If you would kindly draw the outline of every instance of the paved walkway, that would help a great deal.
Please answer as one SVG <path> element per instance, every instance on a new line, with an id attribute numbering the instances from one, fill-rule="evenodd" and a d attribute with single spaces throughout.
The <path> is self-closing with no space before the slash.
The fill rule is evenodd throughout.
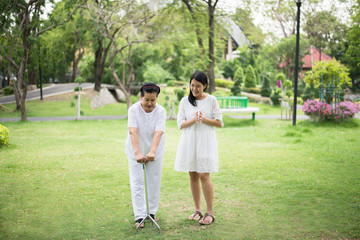
<path id="1" fill-rule="evenodd" d="M 43 97 L 47 97 L 66 93 L 70 92 L 74 92 L 74 88 L 79 85 L 76 83 L 69 83 L 65 84 L 54 84 L 50 86 L 43 88 Z M 27 93 L 26 100 L 31 100 L 40 99 L 40 89 L 35 89 L 37 90 L 29 91 Z M 8 96 L 0 97 L 0 104 L 5 104 L 14 103 L 15 101 L 15 95 L 12 95 Z M 94 88 L 94 83 L 85 83 L 81 84 L 82 88 L 83 89 Z"/>
<path id="2" fill-rule="evenodd" d="M 27 120 L 32 122 L 51 121 L 67 121 L 76 120 L 76 116 L 72 117 L 68 116 L 70 117 L 27 117 Z M 122 119 L 128 117 L 126 116 L 82 116 L 81 115 L 80 120 L 109 120 Z M 19 118 L 0 118 L 0 122 L 14 122 L 22 120 Z"/>

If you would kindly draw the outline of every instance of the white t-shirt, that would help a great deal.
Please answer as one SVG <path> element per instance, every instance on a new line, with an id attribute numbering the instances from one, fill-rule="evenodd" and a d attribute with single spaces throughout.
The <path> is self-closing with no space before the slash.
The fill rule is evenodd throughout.
<path id="1" fill-rule="evenodd" d="M 156 153 L 155 158 L 160 157 L 165 153 L 165 136 L 166 114 L 166 110 L 161 105 L 157 104 L 152 112 L 148 113 L 145 112 L 141 105 L 140 101 L 132 105 L 128 110 L 128 128 L 132 127 L 136 127 L 138 131 L 139 148 L 142 155 L 146 156 L 149 152 L 151 148 L 154 134 L 155 131 L 163 131 Z M 135 156 L 132 144 L 130 135 L 128 130 L 126 142 L 125 144 L 126 148 L 126 154 L 135 160 Z"/>

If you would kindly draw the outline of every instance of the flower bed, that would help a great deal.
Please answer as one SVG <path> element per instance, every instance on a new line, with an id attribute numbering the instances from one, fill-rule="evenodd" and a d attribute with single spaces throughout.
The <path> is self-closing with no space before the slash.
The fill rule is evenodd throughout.
<path id="1" fill-rule="evenodd" d="M 304 104 L 302 109 L 305 114 L 309 116 L 311 121 L 330 121 L 339 122 L 346 121 L 354 117 L 356 113 L 358 113 L 360 109 L 360 105 L 349 101 L 345 101 L 341 102 L 338 106 L 332 108 L 329 104 L 320 102 L 316 100 L 312 100 L 308 99 Z"/>

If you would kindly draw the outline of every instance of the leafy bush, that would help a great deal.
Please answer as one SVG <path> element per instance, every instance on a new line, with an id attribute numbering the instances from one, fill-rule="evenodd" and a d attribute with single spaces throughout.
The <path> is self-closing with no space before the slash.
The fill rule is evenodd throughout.
<path id="1" fill-rule="evenodd" d="M 316 97 L 315 95 L 315 91 L 318 91 L 315 88 L 311 87 L 306 87 L 302 96 L 302 99 L 305 101 L 309 99 L 312 100 Z"/>
<path id="2" fill-rule="evenodd" d="M 86 82 L 85 81 L 85 79 L 83 77 L 79 76 L 77 78 L 76 76 L 75 82 L 79 84 Z"/>
<path id="3" fill-rule="evenodd" d="M 171 87 L 176 85 L 175 84 L 173 80 L 171 80 L 167 82 L 167 86 Z"/>
<path id="4" fill-rule="evenodd" d="M 241 83 L 240 81 L 236 81 L 231 89 L 232 94 L 236 96 L 241 94 Z"/>
<path id="5" fill-rule="evenodd" d="M 175 88 L 177 89 L 174 89 L 174 92 L 177 96 L 178 101 L 180 101 L 185 95 L 185 90 L 179 88 Z"/>
<path id="6" fill-rule="evenodd" d="M 81 91 L 82 91 L 82 87 L 80 86 L 81 87 L 77 86 L 74 88 L 75 93 L 76 92 L 80 90 Z"/>
<path id="7" fill-rule="evenodd" d="M 162 68 L 163 67 L 159 64 L 147 64 L 146 69 L 143 75 L 144 78 L 146 82 L 163 83 L 170 79 L 174 79 L 174 78 L 169 72 Z"/>
<path id="8" fill-rule="evenodd" d="M 8 128 L 0 124 L 0 149 L 3 146 L 7 146 L 9 143 L 9 132 Z"/>
<path id="9" fill-rule="evenodd" d="M 256 87 L 256 83 L 257 83 L 256 77 L 253 67 L 250 65 L 248 65 L 247 69 L 246 67 L 245 76 L 245 87 L 248 88 Z"/>
<path id="10" fill-rule="evenodd" d="M 308 99 L 304 104 L 302 109 L 306 115 L 308 115 L 312 121 L 330 121 L 339 122 L 348 120 L 354 117 L 356 113 L 358 113 L 360 109 L 360 105 L 349 101 L 344 101 L 334 108 L 331 108 L 329 104 L 320 102 L 316 100 L 312 100 Z"/>
<path id="11" fill-rule="evenodd" d="M 262 80 L 262 84 L 263 84 L 261 88 L 261 93 L 260 91 L 261 96 L 268 97 L 270 97 L 271 94 L 270 81 L 269 77 L 265 74 L 264 74 L 261 76 Z"/>
<path id="12" fill-rule="evenodd" d="M 236 71 L 234 75 L 234 82 L 235 82 L 232 88 L 231 89 L 232 94 L 236 96 L 241 94 L 241 85 L 243 82 L 244 78 L 244 74 L 243 69 L 239 66 Z"/>
<path id="13" fill-rule="evenodd" d="M 222 71 L 222 75 L 226 78 L 230 78 L 232 79 L 234 78 L 234 74 L 237 68 L 236 67 L 236 62 L 234 61 L 223 61 L 220 65 L 220 70 Z"/>
<path id="14" fill-rule="evenodd" d="M 244 72 L 241 66 L 239 66 L 236 71 L 234 75 L 234 79 L 233 79 L 235 83 L 238 81 L 239 81 L 241 87 L 242 82 L 243 84 L 244 78 Z"/>
<path id="15" fill-rule="evenodd" d="M 4 88 L 3 89 L 3 94 L 6 96 L 14 94 L 14 90 L 12 86 L 8 86 Z"/>
<path id="16" fill-rule="evenodd" d="M 234 82 L 233 81 L 229 81 L 224 79 L 215 79 L 215 86 L 220 87 L 227 88 L 231 88 L 234 84 Z"/>
<path id="17" fill-rule="evenodd" d="M 305 74 L 304 80 L 307 85 L 312 85 L 318 88 L 322 83 L 325 87 L 329 87 L 332 83 L 337 89 L 342 85 L 347 85 L 351 87 L 352 86 L 352 82 L 348 75 L 349 75 L 349 69 L 343 65 L 339 61 L 333 60 L 329 61 L 317 61 L 312 68 L 313 69 Z"/>
<path id="18" fill-rule="evenodd" d="M 138 101 L 139 99 L 139 97 L 135 95 L 130 95 L 131 103 L 134 103 Z"/>

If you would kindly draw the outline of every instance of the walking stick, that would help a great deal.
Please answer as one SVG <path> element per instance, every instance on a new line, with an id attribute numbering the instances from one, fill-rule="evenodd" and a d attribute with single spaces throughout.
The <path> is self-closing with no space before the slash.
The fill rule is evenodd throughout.
<path id="1" fill-rule="evenodd" d="M 146 204 L 147 214 L 145 218 L 140 222 L 136 228 L 136 234 L 138 234 L 138 229 L 141 225 L 146 219 L 150 219 L 151 222 L 152 220 L 152 228 L 154 228 L 154 224 L 156 225 L 159 230 L 159 232 L 157 233 L 161 234 L 160 227 L 154 219 L 150 216 L 149 209 L 148 196 L 147 185 L 146 170 L 146 166 L 144 162 L 143 164 L 144 178 L 145 192 L 146 200 Z"/>

